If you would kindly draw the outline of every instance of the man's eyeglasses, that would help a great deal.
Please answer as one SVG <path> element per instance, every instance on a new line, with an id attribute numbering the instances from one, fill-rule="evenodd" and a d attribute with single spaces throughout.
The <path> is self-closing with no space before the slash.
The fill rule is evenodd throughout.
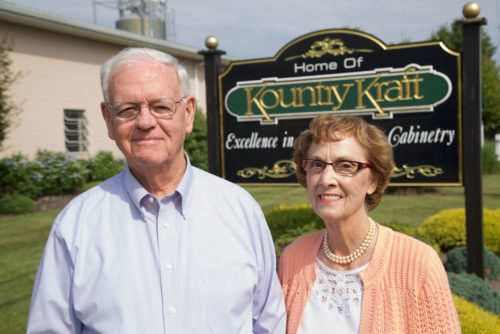
<path id="1" fill-rule="evenodd" d="M 320 173 L 325 169 L 327 165 L 331 165 L 337 174 L 342 175 L 352 176 L 364 168 L 370 168 L 370 165 L 367 163 L 359 162 L 355 161 L 341 160 L 329 163 L 320 160 L 314 159 L 303 159 L 301 165 L 306 172 L 315 174 Z"/>
<path id="2" fill-rule="evenodd" d="M 154 117 L 159 118 L 166 119 L 170 119 L 175 113 L 177 108 L 177 104 L 182 102 L 186 99 L 184 97 L 177 101 L 169 98 L 161 98 L 153 100 L 148 103 L 140 103 L 133 101 L 124 101 L 112 103 L 113 104 L 108 103 L 108 107 L 109 109 L 115 117 L 121 120 L 132 120 L 136 118 L 139 114 L 141 110 L 142 106 L 146 106 Z"/>

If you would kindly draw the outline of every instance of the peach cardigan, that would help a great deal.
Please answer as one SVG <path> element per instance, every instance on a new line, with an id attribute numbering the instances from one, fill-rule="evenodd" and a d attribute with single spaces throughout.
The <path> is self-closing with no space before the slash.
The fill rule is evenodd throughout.
<path id="1" fill-rule="evenodd" d="M 434 250 L 424 243 L 378 224 L 379 232 L 374 251 L 369 266 L 360 274 L 364 290 L 360 328 L 359 333 L 461 333 L 460 325 L 445 271 L 441 261 Z M 324 231 L 304 235 L 286 248 L 280 260 L 279 269 L 279 277 L 283 288 L 287 313 L 287 334 L 296 334 L 309 298 L 309 294 L 316 277 L 315 265 L 317 253 L 322 243 Z"/>

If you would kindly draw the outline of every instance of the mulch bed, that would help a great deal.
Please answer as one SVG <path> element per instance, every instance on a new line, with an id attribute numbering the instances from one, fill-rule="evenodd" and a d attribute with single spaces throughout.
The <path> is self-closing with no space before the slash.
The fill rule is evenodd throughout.
<path id="1" fill-rule="evenodd" d="M 37 199 L 36 202 L 36 210 L 37 212 L 41 211 L 50 210 L 59 210 L 61 209 L 75 197 L 74 195 L 64 195 L 60 196 L 45 196 Z"/>

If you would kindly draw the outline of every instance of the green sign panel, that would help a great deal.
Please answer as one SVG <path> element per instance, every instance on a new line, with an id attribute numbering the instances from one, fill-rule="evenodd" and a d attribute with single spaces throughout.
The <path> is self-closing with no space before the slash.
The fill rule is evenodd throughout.
<path id="1" fill-rule="evenodd" d="M 226 100 L 226 111 L 241 121 L 256 120 L 275 123 L 282 118 L 310 117 L 323 113 L 349 114 L 353 113 L 371 115 L 377 117 L 392 118 L 394 114 L 400 113 L 429 112 L 449 97 L 452 85 L 447 77 L 428 66 L 411 65 L 406 68 L 385 70 L 377 70 L 365 73 L 357 73 L 344 76 L 329 75 L 318 77 L 265 79 L 260 82 L 238 82 L 236 86 L 227 93 Z"/>

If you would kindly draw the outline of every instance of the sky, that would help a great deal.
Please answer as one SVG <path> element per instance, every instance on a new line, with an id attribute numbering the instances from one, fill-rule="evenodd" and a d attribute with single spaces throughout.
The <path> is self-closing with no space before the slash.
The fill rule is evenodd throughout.
<path id="1" fill-rule="evenodd" d="M 353 0 L 344 1 L 332 0 L 245 0 L 166 0 L 174 18 L 170 22 L 175 25 L 175 39 L 169 39 L 179 44 L 205 50 L 205 38 L 210 35 L 216 36 L 219 41 L 219 48 L 231 56 L 246 59 L 273 57 L 280 49 L 294 39 L 305 34 L 322 29 L 349 28 L 359 29 L 376 37 L 386 44 L 395 44 L 405 42 L 417 42 L 426 40 L 442 25 L 450 26 L 454 19 L 463 18 L 462 10 L 467 1 L 455 0 Z M 114 28 L 115 21 L 119 19 L 118 10 L 108 8 L 110 4 L 116 8 L 119 0 L 0 0 L 77 20 Z M 488 20 L 485 28 L 495 46 L 500 45 L 500 0 L 482 0 L 477 2 L 481 9 L 480 17 L 484 17 Z M 500 49 L 494 56 L 496 63 L 500 65 Z M 93 3 L 97 4 L 94 16 Z"/>

